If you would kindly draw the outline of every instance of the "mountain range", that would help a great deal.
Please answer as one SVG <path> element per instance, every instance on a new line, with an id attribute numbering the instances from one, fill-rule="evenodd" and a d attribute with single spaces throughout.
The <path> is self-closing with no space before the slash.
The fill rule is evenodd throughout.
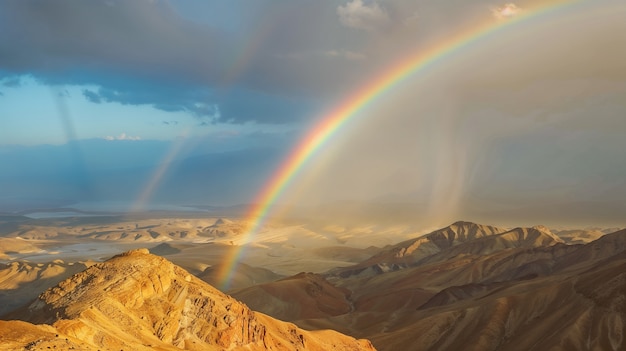
<path id="1" fill-rule="evenodd" d="M 232 292 L 233 296 L 245 302 L 252 308 L 292 322 L 306 329 L 331 328 L 356 337 L 369 339 L 380 350 L 626 350 L 626 251 L 626 229 L 605 235 L 587 244 L 568 244 L 545 227 L 504 229 L 467 222 L 457 222 L 432 233 L 385 248 L 371 257 L 352 266 L 334 269 L 322 275 L 305 274 Z M 321 313 L 313 308 L 323 303 L 327 306 L 349 306 L 344 313 Z M 319 294 L 309 294 L 313 287 L 319 287 Z"/>
<path id="2" fill-rule="evenodd" d="M 301 227 L 271 228 L 256 239 L 268 241 L 251 244 L 269 248 L 256 254 L 267 256 L 266 262 L 277 260 L 276 267 L 297 263 L 298 256 L 280 255 L 292 245 L 309 245 L 313 256 L 300 257 L 304 265 L 316 258 L 342 264 L 329 270 L 288 275 L 275 273 L 268 264 L 264 267 L 240 263 L 235 271 L 228 295 L 209 285 L 219 283 L 220 264 L 191 263 L 195 258 L 209 255 L 215 263 L 234 245 L 184 242 L 176 221 L 169 220 L 152 224 L 151 230 L 162 230 L 171 240 L 140 241 L 139 245 L 154 242 L 154 248 L 132 250 L 104 261 L 34 263 L 18 261 L 0 266 L 1 300 L 18 308 L 0 310 L 4 320 L 0 322 L 0 350 L 32 349 L 135 350 L 149 349 L 232 350 L 244 349 L 305 350 L 562 350 L 626 350 L 626 230 L 552 230 L 543 226 L 504 228 L 461 221 L 423 235 L 382 247 L 353 248 L 330 240 L 330 232 L 346 233 L 331 226 L 320 232 Z M 193 240 L 210 238 L 237 242 L 241 234 L 238 222 L 219 218 L 215 221 L 180 222 Z M 36 242 L 9 236 L 8 241 L 16 250 L 37 251 Z M 186 262 L 187 271 L 165 258 Z M 127 231 L 144 229 L 128 225 Z M 77 233 L 90 232 L 84 225 Z M 281 234 L 295 232 L 279 241 Z M 411 231 L 393 229 L 403 235 Z M 355 242 L 355 233 L 346 242 Z M 364 232 L 368 238 L 376 233 Z"/>

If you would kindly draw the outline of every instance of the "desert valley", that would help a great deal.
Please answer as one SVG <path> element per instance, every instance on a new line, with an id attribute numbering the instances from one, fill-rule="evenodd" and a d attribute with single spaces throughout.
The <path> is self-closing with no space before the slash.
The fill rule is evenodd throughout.
<path id="1" fill-rule="evenodd" d="M 426 233 L 410 225 L 384 226 L 371 224 L 353 227 L 330 223 L 320 225 L 268 222 L 253 239 L 244 237 L 244 220 L 195 214 L 175 218 L 162 213 L 125 216 L 38 218 L 6 215 L 2 217 L 0 281 L 0 350 L 82 349 L 86 350 L 205 349 L 344 350 L 620 350 L 626 349 L 626 231 L 618 228 L 553 229 L 541 226 L 525 228 L 501 228 L 469 222 L 458 222 Z M 231 265 L 227 283 L 222 274 L 235 249 L 239 254 L 239 262 Z"/>

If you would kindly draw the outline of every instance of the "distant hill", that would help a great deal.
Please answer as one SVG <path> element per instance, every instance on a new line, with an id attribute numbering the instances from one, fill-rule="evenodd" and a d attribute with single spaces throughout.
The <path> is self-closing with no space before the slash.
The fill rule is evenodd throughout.
<path id="1" fill-rule="evenodd" d="M 350 291 L 344 288 L 337 287 L 325 280 L 322 276 L 311 273 L 300 273 L 300 274 L 273 282 L 266 283 L 233 292 L 233 296 L 243 301 L 254 309 L 273 316 L 282 320 L 292 320 L 328 317 L 346 314 L 353 309 L 349 300 Z"/>
<path id="2" fill-rule="evenodd" d="M 67 263 L 61 260 L 56 260 L 52 262 L 42 263 L 34 263 L 17 261 L 4 264 L 0 264 L 0 316 L 15 309 L 24 305 L 38 296 L 42 291 L 55 285 L 72 275 L 84 270 L 94 262 Z M 1 238 L 0 244 L 4 244 L 9 239 Z"/>
<path id="3" fill-rule="evenodd" d="M 285 277 L 275 273 L 267 269 L 256 267 L 252 267 L 244 263 L 238 263 L 235 267 L 231 268 L 235 270 L 231 274 L 229 288 L 233 290 L 274 281 Z M 221 279 L 220 274 L 225 263 L 209 266 L 203 271 L 196 276 L 202 280 L 214 286 L 216 286 L 222 282 L 218 281 Z"/>
<path id="4" fill-rule="evenodd" d="M 426 235 L 404 241 L 386 248 L 370 258 L 353 266 L 336 270 L 334 273 L 345 277 L 354 274 L 374 274 L 391 270 L 396 270 L 403 267 L 411 266 L 421 260 L 456 246 L 473 240 L 506 232 L 505 229 L 468 222 L 458 221 L 446 227 L 432 232 Z"/>

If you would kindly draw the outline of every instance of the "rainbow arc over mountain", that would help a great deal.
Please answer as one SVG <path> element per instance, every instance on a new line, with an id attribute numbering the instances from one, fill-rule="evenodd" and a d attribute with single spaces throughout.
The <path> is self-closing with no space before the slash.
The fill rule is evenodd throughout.
<path id="1" fill-rule="evenodd" d="M 444 63 L 446 58 L 489 37 L 506 28 L 518 26 L 523 30 L 522 25 L 530 25 L 533 19 L 559 14 L 561 10 L 586 0 L 570 0 L 568 1 L 554 1 L 535 8 L 524 10 L 516 16 L 505 20 L 495 20 L 459 33 L 438 44 L 409 56 L 375 76 L 370 82 L 354 92 L 323 117 L 296 146 L 277 169 L 258 194 L 245 219 L 245 223 L 250 223 L 244 235 L 243 244 L 250 242 L 261 228 L 268 217 L 273 205 L 289 186 L 309 159 L 313 157 L 320 148 L 358 115 L 380 97 L 409 78 L 415 78 L 418 74 L 426 71 L 435 65 Z M 219 274 L 220 287 L 224 290 L 228 289 L 239 262 L 245 251 L 245 246 L 241 245 L 230 252 L 221 266 Z"/>

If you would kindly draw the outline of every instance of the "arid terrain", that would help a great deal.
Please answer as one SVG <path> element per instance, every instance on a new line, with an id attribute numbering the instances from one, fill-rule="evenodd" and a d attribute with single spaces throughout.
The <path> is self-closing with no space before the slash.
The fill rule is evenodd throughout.
<path id="1" fill-rule="evenodd" d="M 503 228 L 461 221 L 430 232 L 411 225 L 376 225 L 302 224 L 271 222 L 250 239 L 243 234 L 247 224 L 236 218 L 148 215 L 79 217 L 37 219 L 6 215 L 0 219 L 0 350 L 41 350 L 48 349 L 117 350 L 166 349 L 383 350 L 626 350 L 626 231 L 618 228 L 565 228 L 529 227 Z M 228 287 L 221 286 L 221 275 L 234 251 L 241 259 L 230 276 Z"/>

